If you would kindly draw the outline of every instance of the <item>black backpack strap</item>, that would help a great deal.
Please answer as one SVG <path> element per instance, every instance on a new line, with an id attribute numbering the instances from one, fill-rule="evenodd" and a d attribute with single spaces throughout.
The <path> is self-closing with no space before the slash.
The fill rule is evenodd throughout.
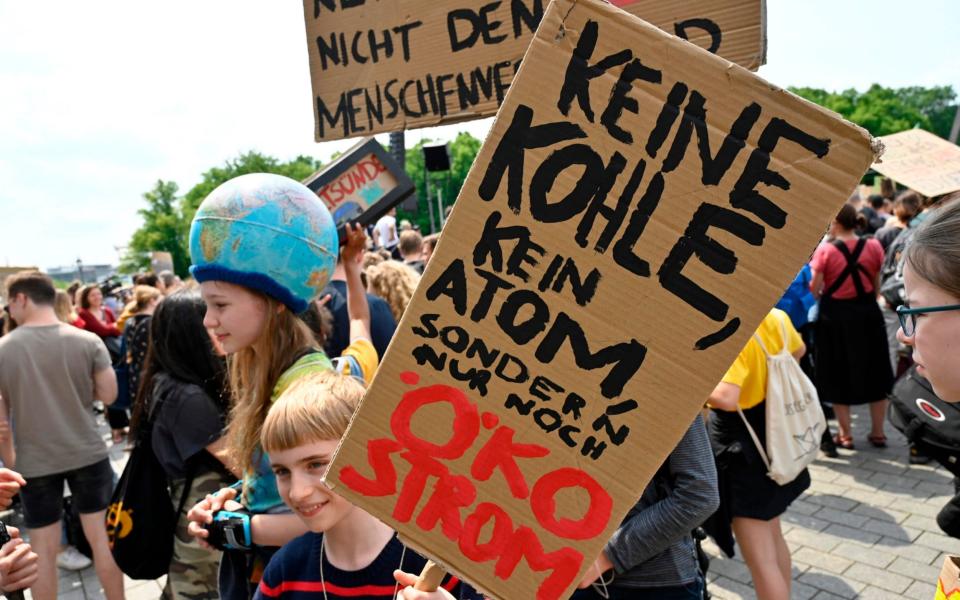
<path id="1" fill-rule="evenodd" d="M 197 461 L 193 460 L 188 460 L 186 467 L 186 476 L 184 482 L 184 487 L 181 494 L 176 513 L 176 518 L 179 522 L 180 515 L 184 507 L 192 487 L 197 469 Z"/>
<path id="2" fill-rule="evenodd" d="M 163 404 L 166 399 L 166 395 L 160 395 L 151 407 L 148 399 L 144 399 L 149 403 L 144 408 L 146 412 L 145 421 L 138 432 L 138 437 L 137 444 L 142 443 L 149 442 L 155 423 L 159 416 Z M 197 462 L 194 458 L 189 459 L 186 463 L 186 475 L 184 485 L 175 515 L 178 520 L 190 492 L 197 469 Z M 170 482 L 168 478 L 167 484 L 169 488 Z"/>
<path id="3" fill-rule="evenodd" d="M 236 478 L 222 462 L 205 449 L 199 452 L 185 462 L 185 468 L 184 488 L 182 492 L 178 507 L 177 514 L 181 512 L 184 507 L 193 483 L 197 474 L 201 473 L 212 472 L 216 473 L 226 478 Z"/>
<path id="4" fill-rule="evenodd" d="M 847 264 L 845 268 L 833 283 L 823 292 L 823 298 L 831 298 L 839 289 L 848 278 L 852 278 L 857 294 L 857 299 L 862 299 L 868 295 L 860 275 L 869 279 L 869 274 L 863 266 L 859 264 L 858 260 L 865 247 L 867 240 L 863 238 L 859 238 L 852 254 L 844 242 L 839 240 L 834 242 L 833 244 L 846 260 Z"/>

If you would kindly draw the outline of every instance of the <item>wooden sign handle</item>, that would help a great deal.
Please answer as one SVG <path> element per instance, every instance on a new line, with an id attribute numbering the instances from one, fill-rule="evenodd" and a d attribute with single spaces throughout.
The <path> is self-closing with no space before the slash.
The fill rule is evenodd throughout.
<path id="1" fill-rule="evenodd" d="M 437 590 L 446 574 L 445 570 L 431 560 L 427 560 L 425 565 L 418 578 L 417 582 L 413 586 L 415 590 L 427 592 L 432 592 Z"/>

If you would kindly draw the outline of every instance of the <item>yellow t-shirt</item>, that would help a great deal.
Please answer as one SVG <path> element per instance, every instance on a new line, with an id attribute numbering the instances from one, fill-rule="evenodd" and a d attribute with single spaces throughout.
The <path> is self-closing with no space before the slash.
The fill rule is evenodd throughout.
<path id="1" fill-rule="evenodd" d="M 741 390 L 738 406 L 743 410 L 756 406 L 765 399 L 767 378 L 766 356 L 755 338 L 751 337 L 734 362 L 723 377 L 721 381 L 739 386 Z M 788 348 L 791 354 L 804 345 L 786 313 L 778 309 L 771 309 L 756 331 L 770 355 L 780 353 L 783 349 L 782 328 L 781 322 L 785 323 L 788 340 Z"/>
<path id="2" fill-rule="evenodd" d="M 378 367 L 379 360 L 377 352 L 371 341 L 366 339 L 356 339 L 344 350 L 339 358 L 334 360 L 334 368 L 344 375 L 362 378 L 364 385 L 369 386 Z"/>

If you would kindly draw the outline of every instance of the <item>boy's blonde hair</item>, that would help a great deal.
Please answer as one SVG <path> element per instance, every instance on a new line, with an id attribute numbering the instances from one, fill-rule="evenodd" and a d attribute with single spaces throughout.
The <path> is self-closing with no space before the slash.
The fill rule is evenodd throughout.
<path id="1" fill-rule="evenodd" d="M 306 374 L 292 384 L 277 400 L 270 409 L 263 424 L 261 436 L 261 446 L 267 453 L 286 450 L 305 444 L 318 441 L 339 440 L 345 433 L 350 420 L 364 394 L 364 388 L 355 378 L 332 371 Z"/>

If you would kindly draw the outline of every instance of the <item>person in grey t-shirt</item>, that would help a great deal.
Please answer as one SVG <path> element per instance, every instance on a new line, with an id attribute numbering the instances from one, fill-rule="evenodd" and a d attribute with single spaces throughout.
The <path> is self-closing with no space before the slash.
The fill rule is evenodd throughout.
<path id="1" fill-rule="evenodd" d="M 103 518 L 112 494 L 114 473 L 109 461 L 105 443 L 98 433 L 92 409 L 95 398 L 109 406 L 117 397 L 117 384 L 106 347 L 97 336 L 61 322 L 54 311 L 55 290 L 51 278 L 36 271 L 22 271 L 6 280 L 9 315 L 19 326 L 0 340 L 0 395 L 3 399 L 0 412 L 12 425 L 14 440 L 3 443 L 0 453 L 8 467 L 17 469 L 27 482 L 20 493 L 31 545 L 38 556 L 38 578 L 32 589 L 34 600 L 55 600 L 58 584 L 56 557 L 60 542 L 64 482 L 68 483 L 85 534 L 93 551 L 95 568 L 108 600 L 120 600 L 124 597 L 123 577 L 110 552 Z"/>
<path id="2" fill-rule="evenodd" d="M 572 600 L 588 600 L 601 598 L 643 600 L 699 599 L 703 597 L 703 580 L 700 572 L 691 531 L 702 524 L 719 506 L 718 480 L 713 455 L 702 417 L 698 415 L 646 488 L 638 502 L 628 513 L 580 584 L 580 589 L 572 596 Z"/>

